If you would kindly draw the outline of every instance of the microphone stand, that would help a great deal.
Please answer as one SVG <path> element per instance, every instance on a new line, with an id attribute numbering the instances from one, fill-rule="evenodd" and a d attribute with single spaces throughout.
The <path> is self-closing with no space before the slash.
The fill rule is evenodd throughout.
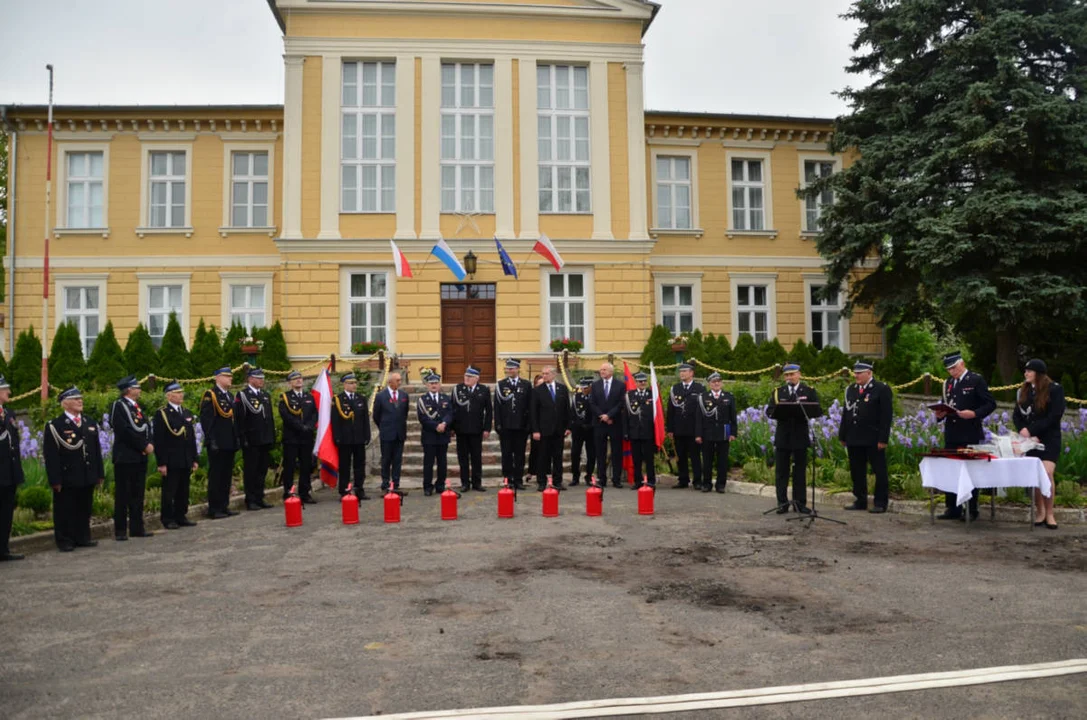
<path id="1" fill-rule="evenodd" d="M 807 412 L 805 404 L 797 401 L 805 418 L 809 434 L 812 465 L 811 476 L 811 499 L 810 514 L 800 514 L 800 508 L 794 496 L 793 504 L 798 516 L 786 518 L 787 521 L 808 521 L 807 528 L 811 527 L 816 520 L 825 520 L 845 526 L 847 522 L 820 515 L 816 508 L 816 487 L 817 467 L 816 440 L 814 432 L 810 424 L 811 419 Z"/>

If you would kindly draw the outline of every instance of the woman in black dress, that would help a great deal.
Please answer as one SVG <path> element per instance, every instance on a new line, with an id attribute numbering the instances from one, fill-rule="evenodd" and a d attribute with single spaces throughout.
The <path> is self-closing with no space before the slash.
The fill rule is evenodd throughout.
<path id="1" fill-rule="evenodd" d="M 1021 436 L 1040 442 L 1045 446 L 1045 450 L 1032 450 L 1026 455 L 1040 458 L 1051 481 L 1051 492 L 1049 497 L 1044 497 L 1039 489 L 1034 495 L 1035 526 L 1045 525 L 1048 529 L 1058 529 L 1053 509 L 1056 488 L 1054 478 L 1055 468 L 1062 448 L 1061 423 L 1066 404 L 1063 388 L 1048 376 L 1046 364 L 1041 359 L 1032 359 L 1026 364 L 1024 372 L 1025 381 L 1019 390 L 1012 421 Z"/>

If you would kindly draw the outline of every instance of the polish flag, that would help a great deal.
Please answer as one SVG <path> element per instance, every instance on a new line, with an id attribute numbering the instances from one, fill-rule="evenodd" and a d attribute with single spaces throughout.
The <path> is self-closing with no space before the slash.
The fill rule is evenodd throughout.
<path id="1" fill-rule="evenodd" d="M 664 411 L 661 397 L 653 363 L 650 364 L 651 374 L 651 384 L 653 400 L 654 433 L 656 448 L 663 449 L 665 434 Z"/>
<path id="2" fill-rule="evenodd" d="M 397 277 L 413 278 L 413 274 L 409 263 L 406 257 L 398 247 L 394 241 L 390 240 L 392 250 L 395 269 Z"/>
<path id="3" fill-rule="evenodd" d="M 632 455 L 631 443 L 629 439 L 624 438 L 622 442 L 623 462 L 623 466 L 624 470 L 627 474 L 629 484 L 634 485 L 634 465 Z M 624 378 L 624 382 L 627 392 L 631 392 L 637 388 L 633 375 L 630 371 L 625 360 L 623 364 Z"/>
<path id="4" fill-rule="evenodd" d="M 331 410 L 333 402 L 333 391 L 327 366 L 316 379 L 311 391 L 318 409 L 318 423 L 316 439 L 313 453 L 317 456 L 320 468 L 320 478 L 328 487 L 336 487 L 338 483 L 338 449 L 334 444 L 331 426 Z"/>
<path id="5" fill-rule="evenodd" d="M 533 248 L 534 252 L 538 253 L 548 260 L 558 273 L 564 265 L 564 261 L 552 243 L 546 235 L 541 234 L 540 238 L 535 244 Z"/>

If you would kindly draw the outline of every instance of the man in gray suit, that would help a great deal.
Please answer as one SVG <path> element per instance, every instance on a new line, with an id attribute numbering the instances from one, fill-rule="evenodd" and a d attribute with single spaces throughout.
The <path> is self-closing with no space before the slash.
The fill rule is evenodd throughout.
<path id="1" fill-rule="evenodd" d="M 403 448 L 407 433 L 407 419 L 410 403 L 408 392 L 399 390 L 401 374 L 394 372 L 389 375 L 387 389 L 378 393 L 375 399 L 372 416 L 379 433 L 381 449 L 381 466 L 382 490 L 395 489 L 399 487 Z"/>

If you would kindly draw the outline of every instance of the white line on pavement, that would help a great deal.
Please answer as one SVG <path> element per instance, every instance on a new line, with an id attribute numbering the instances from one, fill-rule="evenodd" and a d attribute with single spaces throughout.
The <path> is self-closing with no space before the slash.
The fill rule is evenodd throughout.
<path id="1" fill-rule="evenodd" d="M 653 713 L 689 712 L 699 710 L 772 704 L 966 686 L 1035 678 L 1060 676 L 1087 672 L 1087 659 L 1073 659 L 1065 661 L 853 680 L 733 691 L 635 698 L 622 698 L 527 706 L 514 706 L 405 713 L 342 719 L 357 720 L 380 717 L 384 720 L 442 720 L 474 718 L 524 720 L 555 720 Z"/>

